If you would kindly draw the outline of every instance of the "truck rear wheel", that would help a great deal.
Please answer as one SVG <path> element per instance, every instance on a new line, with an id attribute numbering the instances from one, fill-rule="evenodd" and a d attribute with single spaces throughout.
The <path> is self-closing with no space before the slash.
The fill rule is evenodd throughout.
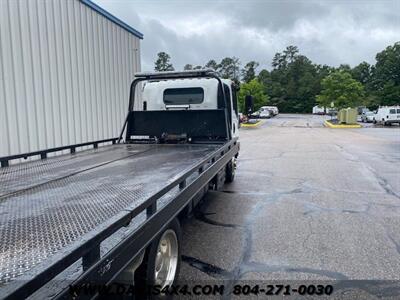
<path id="1" fill-rule="evenodd" d="M 181 228 L 178 220 L 174 219 L 160 235 L 151 243 L 146 252 L 143 263 L 135 272 L 135 290 L 140 299 L 149 297 L 150 299 L 157 298 L 156 295 L 152 295 L 152 287 L 157 286 L 157 290 L 161 290 L 168 285 L 173 285 L 176 281 L 179 273 L 181 260 L 181 249 L 180 245 L 181 239 Z"/>
<path id="2" fill-rule="evenodd" d="M 226 172 L 225 181 L 226 183 L 230 183 L 234 181 L 236 165 L 235 158 L 233 158 L 226 166 Z"/>

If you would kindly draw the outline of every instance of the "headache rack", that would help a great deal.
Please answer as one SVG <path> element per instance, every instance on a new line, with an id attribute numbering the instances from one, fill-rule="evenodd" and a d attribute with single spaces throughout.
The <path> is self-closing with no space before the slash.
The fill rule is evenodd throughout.
<path id="1" fill-rule="evenodd" d="M 155 137 L 159 139 L 165 133 L 177 135 L 186 134 L 190 139 L 203 141 L 208 140 L 212 141 L 216 140 L 224 141 L 232 139 L 231 130 L 231 124 L 229 121 L 228 100 L 222 80 L 218 76 L 212 69 L 201 69 L 200 70 L 176 71 L 171 71 L 151 73 L 136 73 L 130 88 L 130 95 L 127 115 L 117 142 L 121 141 L 125 132 L 125 140 L 129 142 L 131 135 L 147 135 L 151 138 Z M 134 111 L 135 95 L 136 86 L 142 81 L 159 80 L 188 79 L 191 78 L 212 78 L 217 80 L 223 99 L 222 105 L 219 109 L 201 110 L 178 110 L 152 111 L 146 110 L 138 111 Z M 212 120 L 207 122 L 198 122 L 201 120 Z M 165 130 L 171 130 L 171 132 L 165 132 Z M 164 120 L 158 123 L 157 120 Z M 179 115 L 179 123 L 177 121 Z"/>

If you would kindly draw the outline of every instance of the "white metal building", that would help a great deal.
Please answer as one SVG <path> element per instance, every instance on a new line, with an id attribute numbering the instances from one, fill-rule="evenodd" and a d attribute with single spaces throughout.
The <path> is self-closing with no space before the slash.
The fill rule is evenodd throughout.
<path id="1" fill-rule="evenodd" d="M 142 34 L 108 13 L 89 0 L 0 0 L 0 157 L 43 149 L 114 137 L 118 135 L 127 112 L 129 93 L 129 87 L 135 72 L 140 71 L 140 41 Z"/>

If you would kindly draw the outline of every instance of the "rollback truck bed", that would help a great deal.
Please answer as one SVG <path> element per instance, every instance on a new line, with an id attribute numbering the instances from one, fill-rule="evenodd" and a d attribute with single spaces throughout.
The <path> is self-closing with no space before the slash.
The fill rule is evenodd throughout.
<path id="1" fill-rule="evenodd" d="M 97 283 L 107 286 L 118 280 L 136 285 L 138 280 L 154 282 L 148 268 L 157 257 L 152 256 L 152 248 L 158 248 L 166 233 L 173 232 L 179 218 L 189 213 L 201 197 L 210 187 L 218 188 L 228 172 L 234 172 L 234 160 L 239 151 L 239 141 L 232 137 L 226 93 L 222 92 L 225 104 L 215 110 L 145 111 L 133 111 L 137 84 L 142 81 L 155 80 L 176 80 L 188 78 L 212 78 L 222 87 L 222 81 L 212 71 L 203 70 L 194 72 L 169 72 L 137 74 L 131 86 L 128 114 L 119 137 L 110 139 L 50 149 L 0 158 L 0 299 L 45 298 L 95 298 L 102 293 L 94 289 L 92 294 L 75 292 L 71 287 Z M 40 156 L 38 160 L 13 164 L 14 160 L 31 157 Z M 178 274 L 174 274 L 173 278 L 161 284 L 171 284 Z M 61 156 L 49 155 L 62 151 Z M 175 229 L 179 244 L 179 229 Z"/>

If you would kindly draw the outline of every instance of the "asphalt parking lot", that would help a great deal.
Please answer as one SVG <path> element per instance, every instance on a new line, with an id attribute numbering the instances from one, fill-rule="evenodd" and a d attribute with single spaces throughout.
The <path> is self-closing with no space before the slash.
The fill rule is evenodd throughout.
<path id="1" fill-rule="evenodd" d="M 180 278 L 196 282 L 226 280 L 233 284 L 247 280 L 261 283 L 271 281 L 306 280 L 310 282 L 321 280 L 400 280 L 400 128 L 396 126 L 386 128 L 369 126 L 361 129 L 331 129 L 323 127 L 323 116 L 281 114 L 256 128 L 242 128 L 240 133 L 241 149 L 235 181 L 220 192 L 210 192 L 194 218 L 184 223 L 183 260 Z M 363 289 L 363 294 L 371 298 L 378 297 L 375 289 Z M 388 296 L 398 295 L 399 289 L 391 288 Z"/>

